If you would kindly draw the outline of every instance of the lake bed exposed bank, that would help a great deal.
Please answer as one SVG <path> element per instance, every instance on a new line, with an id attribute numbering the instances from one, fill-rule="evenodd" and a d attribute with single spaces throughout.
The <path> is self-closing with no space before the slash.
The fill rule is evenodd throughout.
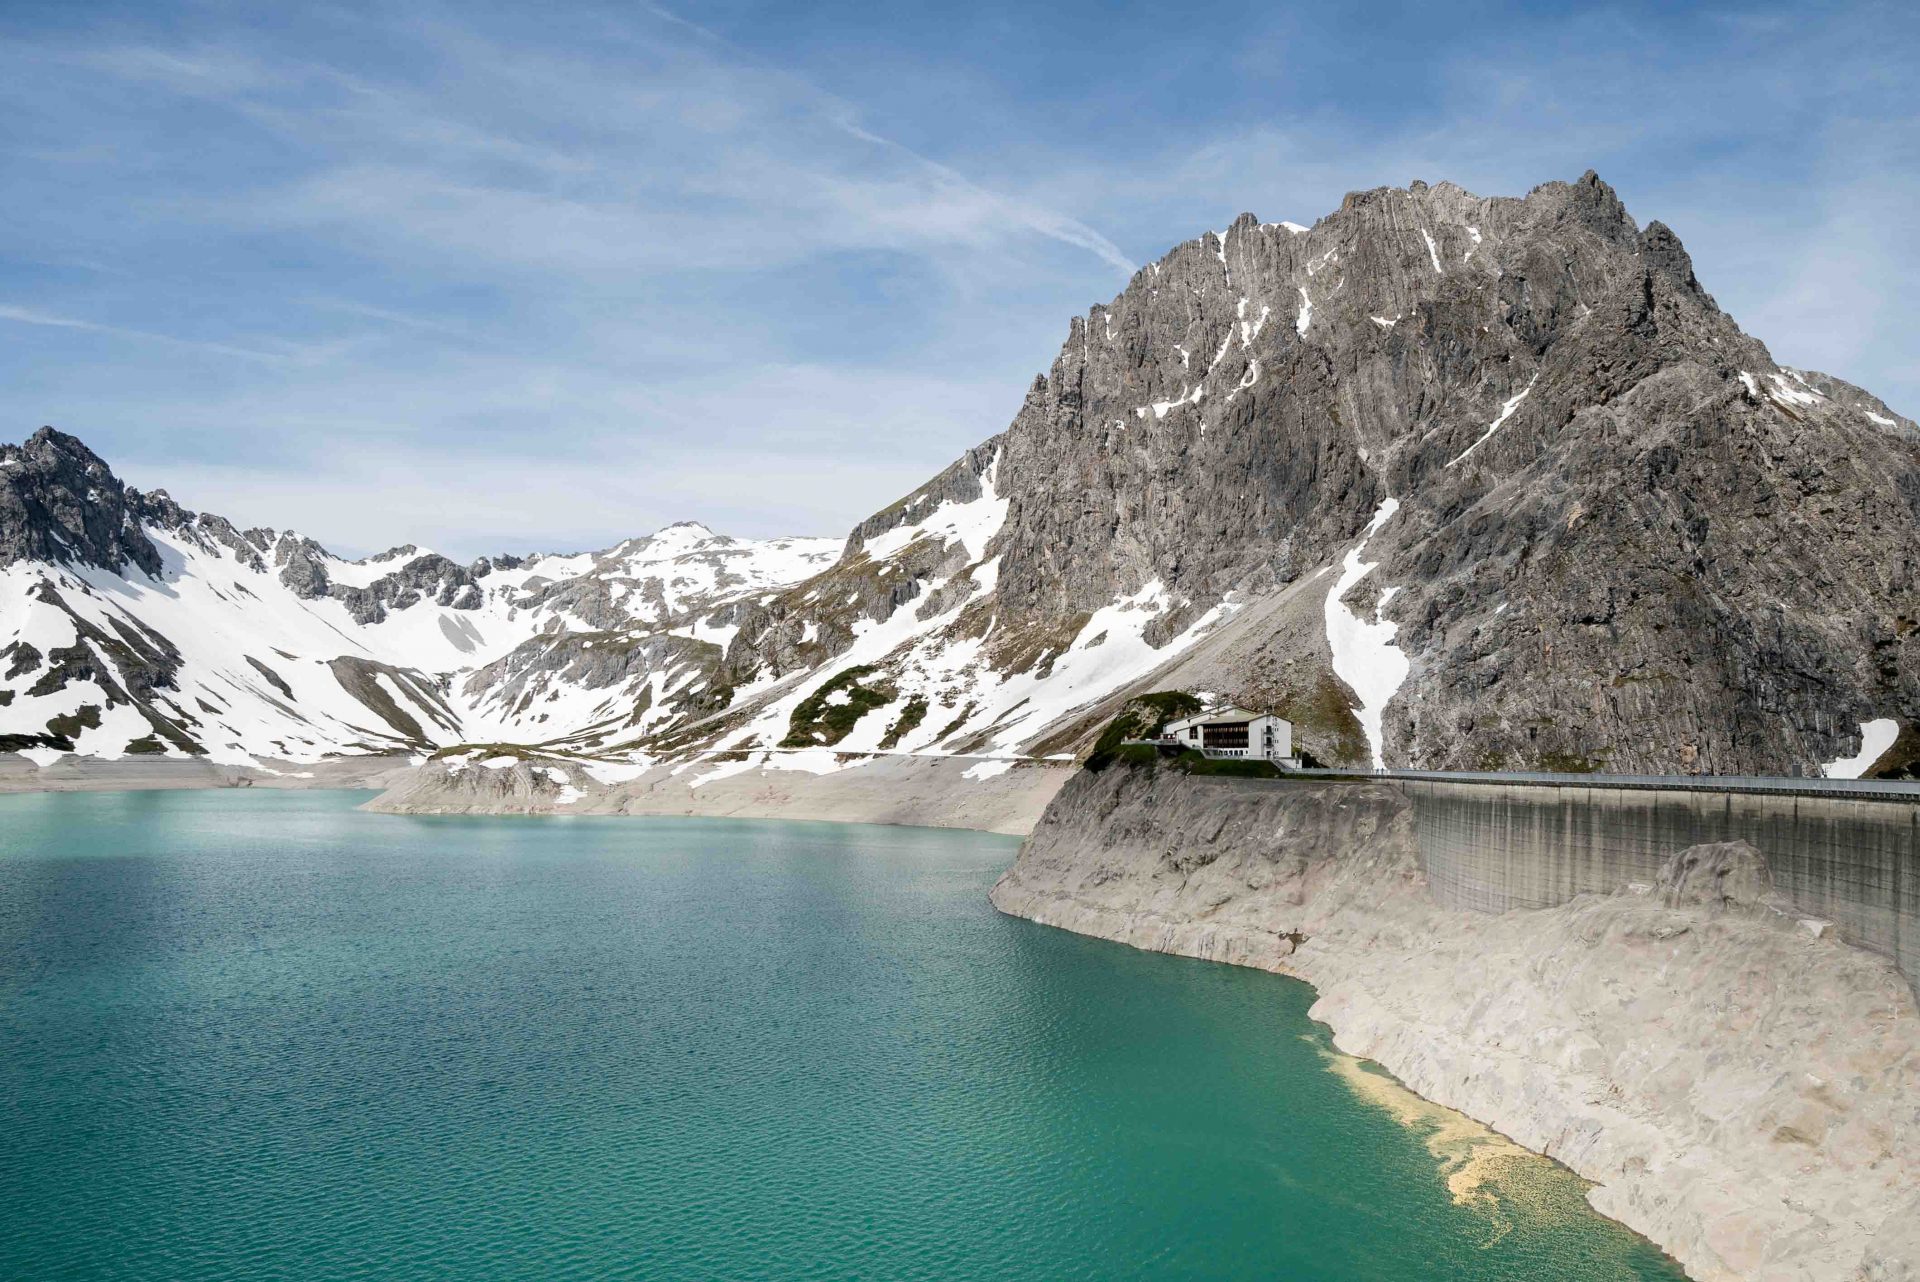
<path id="1" fill-rule="evenodd" d="M 760 751 L 697 756 L 647 765 L 618 765 L 515 748 L 441 756 L 402 776 L 366 807 L 377 812 L 413 814 L 529 814 L 670 815 L 818 820 L 971 829 L 1017 836 L 1030 832 L 1054 794 L 1074 772 L 1071 762 L 1000 758 L 835 753 L 829 749 L 782 752 Z"/>
<path id="2" fill-rule="evenodd" d="M 366 809 L 393 814 L 660 815 L 792 819 L 969 829 L 1022 837 L 1032 830 L 1052 796 L 1074 771 L 1070 761 L 896 754 L 844 754 L 826 750 L 708 754 L 646 764 L 626 764 L 516 747 L 475 749 L 423 761 L 402 756 L 347 756 L 308 762 L 260 761 L 252 765 L 211 762 L 203 758 L 132 757 L 103 759 L 66 755 L 41 763 L 15 753 L 0 754 L 0 792 L 255 788 L 380 789 Z"/>
<path id="3" fill-rule="evenodd" d="M 296 789 L 384 789 L 407 774 L 412 767 L 407 756 L 346 756 L 298 762 L 259 758 L 250 764 L 221 763 L 198 757 L 130 756 L 114 759 L 50 753 L 43 761 L 12 752 L 0 753 L 0 794 L 39 792 L 210 789 L 249 787 Z"/>
<path id="4" fill-rule="evenodd" d="M 1889 960 L 1810 928 L 1782 902 L 1759 851 L 1735 843 L 1693 849 L 1659 881 L 1499 916 L 1440 906 L 1423 870 L 1411 798 L 1393 785 L 1359 782 L 1274 783 L 1188 777 L 1171 770 L 1120 766 L 1076 776 L 1055 801 L 992 896 L 996 907 L 1017 916 L 1142 947 L 1290 973 L 1319 989 L 1313 1015 L 1330 1025 L 1341 1050 L 1378 1061 L 1421 1095 L 1478 1119 L 1594 1181 L 1593 1204 L 1671 1251 L 1696 1278 L 1886 1282 L 1920 1276 L 1920 1032 L 1913 994 Z"/>

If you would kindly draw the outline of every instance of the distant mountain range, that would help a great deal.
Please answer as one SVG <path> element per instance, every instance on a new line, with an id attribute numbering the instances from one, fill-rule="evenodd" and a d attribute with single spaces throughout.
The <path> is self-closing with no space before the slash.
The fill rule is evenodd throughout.
<path id="1" fill-rule="evenodd" d="M 1311 228 L 1243 217 L 1142 269 L 1116 299 L 1072 320 L 1066 342 L 1009 427 L 840 540 L 737 540 L 684 524 L 595 553 L 488 558 L 466 565 L 408 546 L 356 563 L 292 532 L 249 530 L 124 486 L 80 441 L 47 428 L 0 452 L 0 747 L 36 755 L 192 754 L 231 762 L 514 742 L 627 761 L 729 749 L 1054 755 L 1079 751 L 1130 694 L 1188 688 L 1287 714 L 1304 749 L 1327 763 L 1729 773 L 1904 773 L 1920 762 L 1920 428 L 1875 397 L 1832 376 L 1780 366 L 1705 293 L 1671 230 L 1634 224 L 1613 191 L 1591 174 L 1516 198 L 1479 198 L 1448 184 L 1358 192 Z"/>

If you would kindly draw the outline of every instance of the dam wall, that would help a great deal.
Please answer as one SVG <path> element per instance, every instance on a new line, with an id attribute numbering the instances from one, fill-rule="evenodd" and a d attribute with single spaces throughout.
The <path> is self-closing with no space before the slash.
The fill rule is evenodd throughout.
<path id="1" fill-rule="evenodd" d="M 1663 863 L 1681 849 L 1704 843 L 1745 840 L 1765 855 L 1775 886 L 1797 915 L 1824 920 L 1846 941 L 1890 958 L 1920 996 L 1920 805 L 1911 797 L 1731 790 L 1709 786 L 1652 788 L 1570 783 L 1506 783 L 1401 777 L 1392 782 L 1414 800 L 1414 828 L 1420 858 L 1434 898 L 1445 906 L 1491 913 L 1558 906 L 1583 893 L 1613 893 L 1636 882 L 1652 886 Z"/>

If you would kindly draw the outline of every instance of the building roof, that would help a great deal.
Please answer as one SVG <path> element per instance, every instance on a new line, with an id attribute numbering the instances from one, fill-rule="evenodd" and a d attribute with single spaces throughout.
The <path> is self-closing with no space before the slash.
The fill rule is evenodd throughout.
<path id="1" fill-rule="evenodd" d="M 1194 716 L 1167 722 L 1164 733 L 1197 725 L 1245 722 L 1273 715 L 1255 712 L 1235 705 L 1210 710 Z M 1275 720 L 1285 720 L 1274 715 Z"/>

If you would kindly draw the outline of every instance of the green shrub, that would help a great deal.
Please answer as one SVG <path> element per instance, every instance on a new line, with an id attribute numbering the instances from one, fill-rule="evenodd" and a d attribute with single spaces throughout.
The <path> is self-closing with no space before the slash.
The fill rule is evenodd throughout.
<path id="1" fill-rule="evenodd" d="M 1232 758 L 1209 758 L 1195 750 L 1183 750 L 1173 763 L 1176 768 L 1190 775 L 1251 778 L 1280 778 L 1283 773 L 1273 762 L 1260 759 Z"/>
<path id="2" fill-rule="evenodd" d="M 1097 767 L 1090 758 L 1086 768 L 1096 770 L 1115 765 L 1148 769 L 1168 768 L 1194 777 L 1283 778 L 1285 773 L 1272 762 L 1258 759 L 1232 758 L 1210 758 L 1194 748 L 1164 749 L 1148 743 L 1127 743 L 1115 747 Z"/>
<path id="3" fill-rule="evenodd" d="M 883 683 L 864 685 L 861 680 L 877 670 L 871 665 L 855 665 L 836 675 L 800 703 L 790 717 L 789 733 L 779 746 L 790 748 L 831 745 L 840 742 L 867 712 L 891 702 L 898 692 Z M 845 701 L 830 701 L 831 696 L 844 691 Z"/>
<path id="4" fill-rule="evenodd" d="M 878 745 L 881 750 L 888 750 L 896 747 L 903 737 L 913 731 L 923 722 L 929 707 L 927 699 L 922 696 L 914 696 L 905 705 Z"/>
<path id="5" fill-rule="evenodd" d="M 1112 762 L 1126 741 L 1155 738 L 1170 721 L 1197 714 L 1203 709 L 1200 700 L 1192 694 L 1181 691 L 1150 692 L 1131 699 L 1101 734 L 1085 764 L 1088 769 L 1099 771 Z"/>

